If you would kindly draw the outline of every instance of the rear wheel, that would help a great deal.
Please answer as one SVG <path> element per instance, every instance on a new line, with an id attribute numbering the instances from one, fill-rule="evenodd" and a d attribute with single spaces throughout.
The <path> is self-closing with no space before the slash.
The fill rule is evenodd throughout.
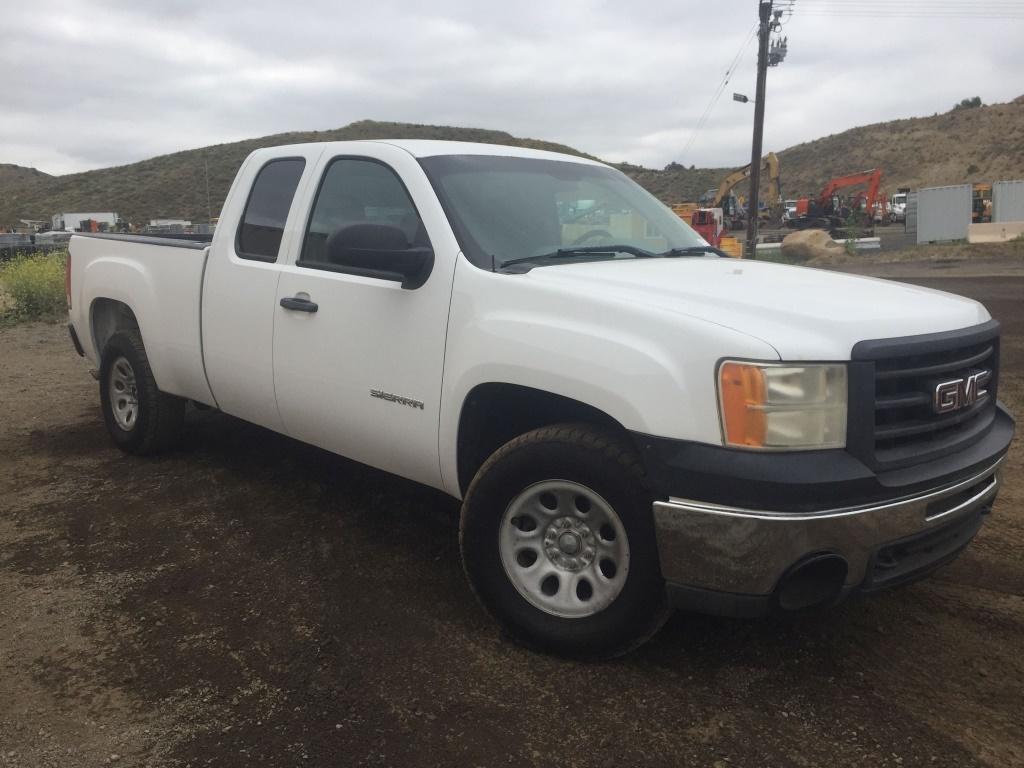
<path id="1" fill-rule="evenodd" d="M 157 387 L 140 335 L 135 331 L 124 331 L 113 334 L 104 348 L 101 360 L 99 385 L 101 405 L 107 429 L 114 443 L 126 452 L 141 455 L 157 453 L 172 446 L 179 438 L 183 427 L 185 404 L 183 399 L 161 392 Z"/>
<path id="2" fill-rule="evenodd" d="M 661 626 L 669 611 L 658 563 L 650 497 L 632 448 L 615 435 L 589 425 L 560 425 L 536 430 L 507 443 L 484 464 L 471 485 L 463 506 L 460 542 L 465 569 L 478 598 L 512 638 L 531 647 L 577 657 L 602 658 L 623 654 L 641 644 Z"/>

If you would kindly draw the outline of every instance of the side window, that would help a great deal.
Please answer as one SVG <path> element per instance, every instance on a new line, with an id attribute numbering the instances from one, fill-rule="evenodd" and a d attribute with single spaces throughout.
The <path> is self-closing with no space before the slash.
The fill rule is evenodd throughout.
<path id="1" fill-rule="evenodd" d="M 238 230 L 236 240 L 236 252 L 240 258 L 272 262 L 277 259 L 283 232 L 294 195 L 306 161 L 301 158 L 286 158 L 269 162 L 261 168 L 254 181 Z"/>
<path id="2" fill-rule="evenodd" d="M 378 266 L 375 254 L 429 247 L 430 243 L 419 215 L 402 182 L 393 170 L 384 164 L 370 160 L 346 158 L 337 158 L 330 163 L 325 172 L 315 201 L 301 252 L 300 266 L 345 271 L 372 270 Z"/>

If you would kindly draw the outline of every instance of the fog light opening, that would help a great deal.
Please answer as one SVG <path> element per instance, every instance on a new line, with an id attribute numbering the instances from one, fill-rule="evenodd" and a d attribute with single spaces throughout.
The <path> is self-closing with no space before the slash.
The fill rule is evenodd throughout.
<path id="1" fill-rule="evenodd" d="M 808 557 L 794 565 L 781 579 L 776 591 L 776 599 L 780 608 L 787 611 L 797 611 L 828 604 L 838 597 L 844 585 L 848 570 L 848 565 L 845 559 L 835 553 L 825 553 Z"/>

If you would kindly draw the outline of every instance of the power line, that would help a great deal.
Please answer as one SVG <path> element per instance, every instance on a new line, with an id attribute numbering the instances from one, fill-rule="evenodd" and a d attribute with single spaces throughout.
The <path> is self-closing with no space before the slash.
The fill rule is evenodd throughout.
<path id="1" fill-rule="evenodd" d="M 1014 0 L 990 0 L 982 5 L 975 5 L 959 1 L 947 2 L 930 2 L 926 0 L 903 0 L 899 3 L 888 0 L 852 0 L 841 2 L 834 0 L 801 0 L 801 7 L 818 6 L 828 6 L 837 8 L 873 6 L 896 10 L 905 7 L 925 7 L 939 9 L 955 9 L 969 11 L 983 10 L 987 8 L 1024 8 L 1024 2 L 1018 2 Z"/>
<path id="2" fill-rule="evenodd" d="M 877 9 L 883 12 L 899 12 L 906 9 L 942 12 L 983 13 L 991 10 L 1002 11 L 1017 11 L 1024 10 L 1024 3 L 1007 0 L 1003 2 L 995 0 L 973 7 L 962 2 L 939 3 L 922 0 L 904 0 L 896 4 L 883 0 L 854 0 L 838 3 L 833 0 L 801 0 L 801 8 L 816 9 L 826 9 L 832 11 L 840 11 L 854 9 Z"/>
<path id="3" fill-rule="evenodd" d="M 739 65 L 751 41 L 755 39 L 758 25 L 754 24 L 746 35 L 731 62 L 726 70 L 722 80 L 717 87 L 699 120 L 681 154 L 680 161 L 684 160 L 701 130 L 705 125 L 714 107 Z"/>
<path id="4" fill-rule="evenodd" d="M 845 0 L 841 3 L 834 0 L 800 0 L 800 16 L 813 16 L 851 17 L 862 16 L 893 18 L 931 18 L 1024 19 L 1024 3 L 1017 0 L 988 0 L 983 5 L 973 6 L 960 0 L 906 0 L 896 3 L 885 0 Z"/>
<path id="5" fill-rule="evenodd" d="M 984 9 L 973 11 L 952 8 L 946 9 L 928 8 L 924 6 L 916 7 L 909 6 L 904 8 L 890 9 L 872 6 L 836 8 L 825 6 L 801 6 L 801 15 L 813 14 L 822 15 L 833 15 L 856 14 L 872 15 L 880 17 L 888 17 L 900 15 L 929 16 L 957 16 L 972 17 L 995 16 L 1007 16 L 1016 17 L 1024 12 L 1024 8 Z"/>
<path id="6" fill-rule="evenodd" d="M 883 19 L 941 19 L 980 20 L 1002 20 L 1017 19 L 1024 20 L 1024 13 L 1010 14 L 982 13 L 948 13 L 924 12 L 918 13 L 902 12 L 885 14 Z M 879 14 L 875 12 L 818 12 L 801 10 L 800 17 L 839 18 L 856 18 L 879 19 Z"/>

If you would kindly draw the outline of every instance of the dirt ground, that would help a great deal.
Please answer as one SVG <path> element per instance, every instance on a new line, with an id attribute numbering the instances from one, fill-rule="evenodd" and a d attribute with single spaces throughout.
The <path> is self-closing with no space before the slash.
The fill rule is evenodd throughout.
<path id="1" fill-rule="evenodd" d="M 965 556 L 922 583 L 805 616 L 738 621 L 677 614 L 649 645 L 619 661 L 587 666 L 532 654 L 504 641 L 478 607 L 464 581 L 457 556 L 457 503 L 441 495 L 215 413 L 190 412 L 185 446 L 168 456 L 146 460 L 125 456 L 109 445 L 98 409 L 96 386 L 58 324 L 0 328 L 0 766 L 203 765 L 488 766 L 1024 766 L 1024 449 L 1016 442 L 994 514 Z M 902 266 L 904 278 L 982 299 L 1004 325 L 1002 397 L 1018 415 L 1024 413 L 1024 276 Z"/>

